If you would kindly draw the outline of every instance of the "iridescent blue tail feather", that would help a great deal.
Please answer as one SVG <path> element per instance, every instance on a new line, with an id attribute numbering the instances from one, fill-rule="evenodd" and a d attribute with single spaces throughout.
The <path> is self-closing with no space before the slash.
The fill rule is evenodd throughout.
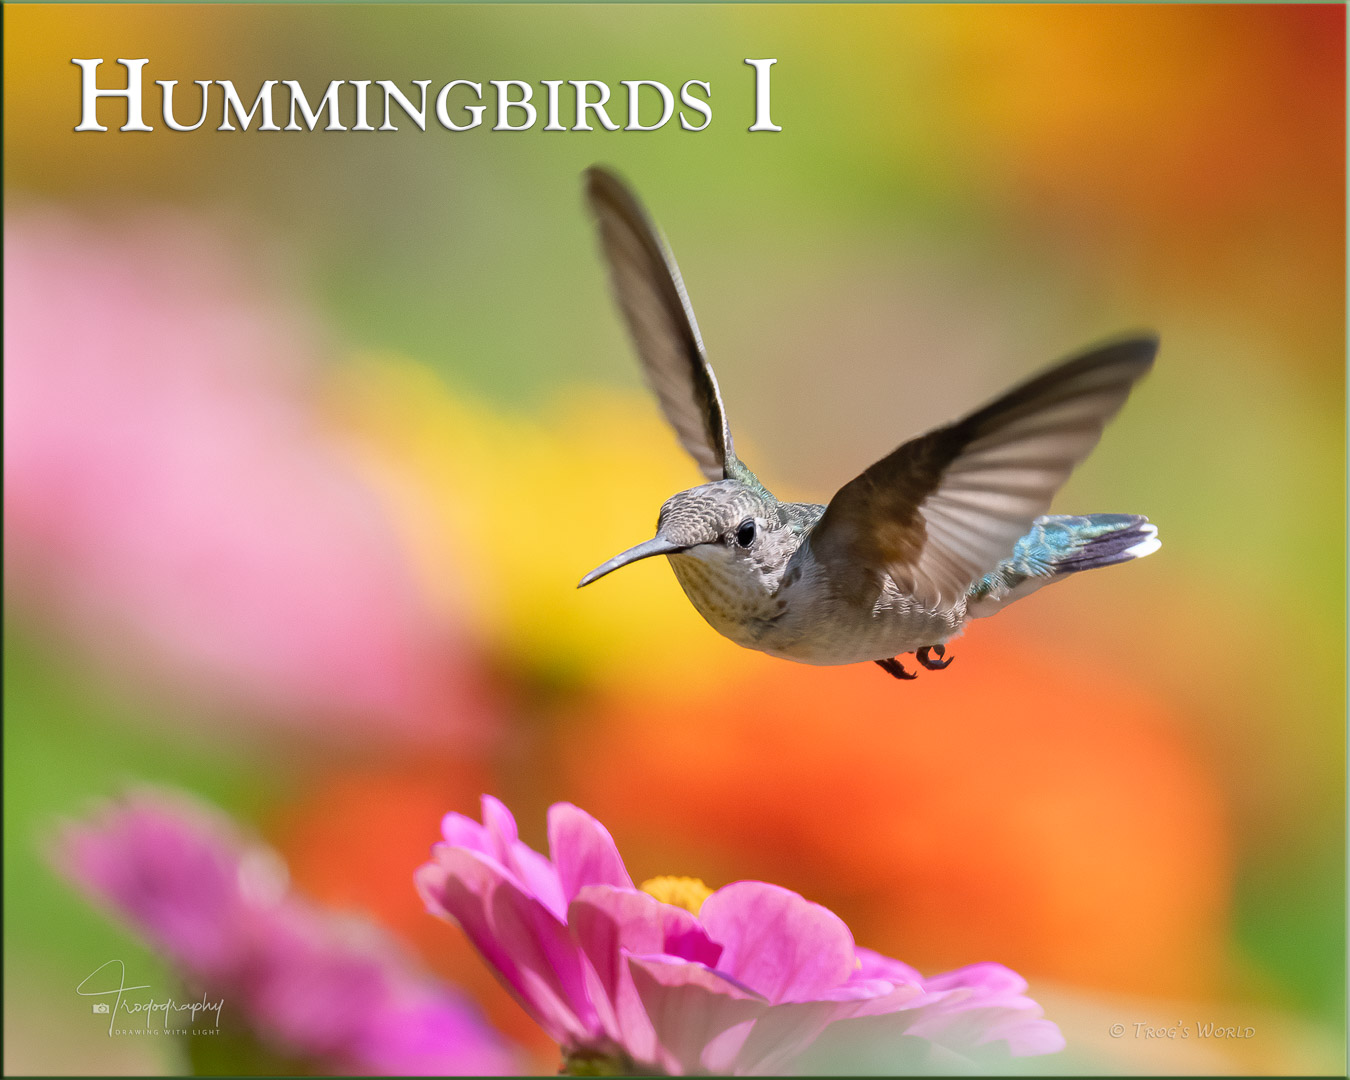
<path id="1" fill-rule="evenodd" d="M 1040 587 L 1076 572 L 1116 564 L 1149 555 L 1160 547 L 1156 528 L 1144 516 L 1120 514 L 1093 514 L 1082 516 L 1043 516 L 1035 521 L 1030 531 L 1018 541 L 1011 556 L 973 586 L 968 594 L 967 612 L 972 617 L 988 616 Z"/>

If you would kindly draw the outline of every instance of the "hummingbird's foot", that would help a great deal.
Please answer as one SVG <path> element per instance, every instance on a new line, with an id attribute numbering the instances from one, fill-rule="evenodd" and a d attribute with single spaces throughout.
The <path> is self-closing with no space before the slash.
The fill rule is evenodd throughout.
<path id="1" fill-rule="evenodd" d="M 898 660 L 894 658 L 875 660 L 880 667 L 895 678 L 903 680 L 912 680 L 918 678 L 917 673 L 909 673 Z"/>
<path id="2" fill-rule="evenodd" d="M 945 646 L 940 644 L 920 648 L 915 654 L 918 663 L 928 670 L 943 670 L 951 664 L 955 658 L 941 659 L 945 654 Z M 930 651 L 940 659 L 935 660 L 930 658 Z"/>

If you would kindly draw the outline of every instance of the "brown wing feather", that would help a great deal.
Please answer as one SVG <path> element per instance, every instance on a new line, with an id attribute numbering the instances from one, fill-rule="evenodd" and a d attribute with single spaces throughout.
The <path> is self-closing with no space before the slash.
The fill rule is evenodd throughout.
<path id="1" fill-rule="evenodd" d="M 842 487 L 809 537 L 814 556 L 840 573 L 861 570 L 888 573 L 905 593 L 931 607 L 949 607 L 1009 553 L 1039 515 L 1045 514 L 1056 491 L 1097 442 L 1104 427 L 1124 403 L 1134 383 L 1151 367 L 1158 345 L 1156 337 L 1140 335 L 1099 347 L 1054 367 L 961 420 L 906 443 Z"/>
<path id="2" fill-rule="evenodd" d="M 609 267 L 612 289 L 625 319 L 649 383 L 680 440 L 710 481 L 730 476 L 735 453 L 719 391 L 674 257 L 634 195 L 615 175 L 597 166 L 586 171 L 586 196 L 597 221 L 602 249 Z"/>

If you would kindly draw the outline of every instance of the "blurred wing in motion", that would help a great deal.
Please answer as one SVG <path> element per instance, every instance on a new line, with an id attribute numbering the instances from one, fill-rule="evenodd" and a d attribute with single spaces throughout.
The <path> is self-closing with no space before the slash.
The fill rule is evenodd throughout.
<path id="1" fill-rule="evenodd" d="M 1151 368 L 1158 346 L 1157 337 L 1143 334 L 1101 346 L 1058 365 L 961 420 L 911 440 L 849 482 L 836 494 L 810 536 L 811 552 L 841 581 L 859 569 L 888 573 L 904 593 L 933 608 L 950 608 L 972 584 L 1012 552 L 1014 544 L 1048 508 L 1056 491 L 1098 441 L 1104 427 L 1123 404 L 1135 382 Z"/>
<path id="2" fill-rule="evenodd" d="M 734 448 L 715 376 L 707 359 L 695 318 L 674 258 L 631 190 L 611 172 L 594 166 L 585 172 L 587 198 L 597 222 L 601 245 L 608 265 L 613 291 L 624 316 L 649 383 L 680 440 L 710 481 L 733 476 Z"/>

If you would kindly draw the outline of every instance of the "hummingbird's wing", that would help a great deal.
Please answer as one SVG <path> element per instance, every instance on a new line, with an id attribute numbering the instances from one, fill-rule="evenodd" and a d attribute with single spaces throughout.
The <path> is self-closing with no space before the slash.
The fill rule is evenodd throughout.
<path id="1" fill-rule="evenodd" d="M 1054 367 L 964 418 L 908 442 L 849 482 L 835 495 L 809 537 L 811 552 L 837 576 L 864 569 L 888 573 L 903 592 L 932 607 L 949 607 L 1011 551 L 1035 519 L 1046 512 L 1056 491 L 1096 444 L 1105 425 L 1122 406 L 1133 385 L 1151 366 L 1159 344 L 1155 335 L 1126 338 L 1088 351 Z"/>
<path id="2" fill-rule="evenodd" d="M 633 193 L 612 172 L 594 166 L 585 172 L 587 199 L 597 221 L 602 249 L 608 264 L 613 291 L 624 316 L 649 383 L 680 440 L 709 480 L 720 480 L 734 475 L 735 454 L 717 382 L 705 353 L 699 330 L 674 257 Z"/>

